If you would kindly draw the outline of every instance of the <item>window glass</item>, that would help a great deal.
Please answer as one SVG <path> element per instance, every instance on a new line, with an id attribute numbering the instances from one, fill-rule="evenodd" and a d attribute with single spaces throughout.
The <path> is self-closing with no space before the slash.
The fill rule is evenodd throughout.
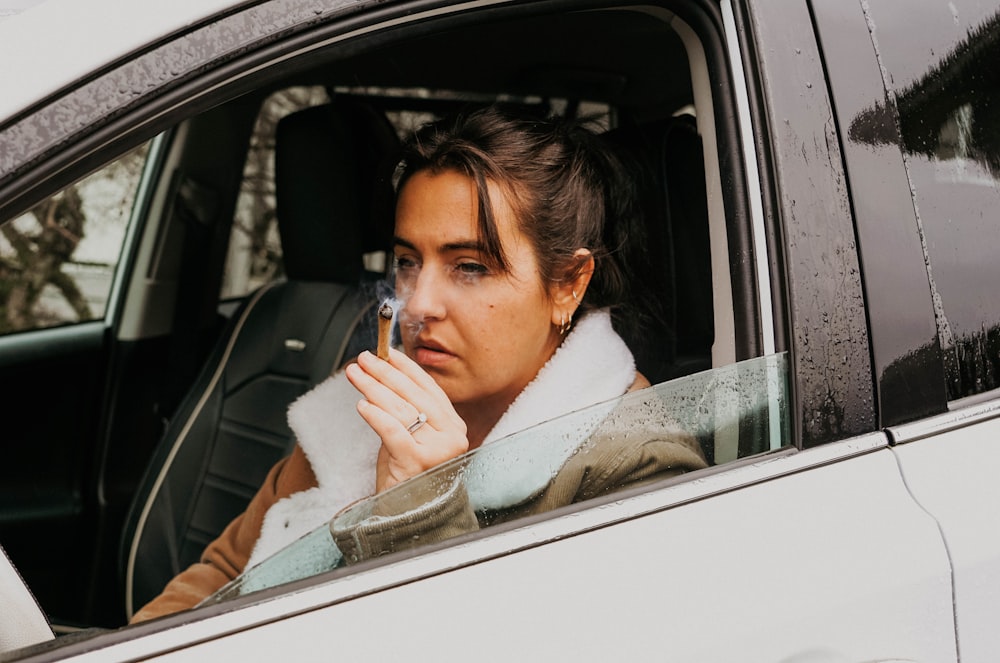
<path id="1" fill-rule="evenodd" d="M 0 333 L 9 333 L 100 319 L 105 315 L 113 281 L 148 150 L 146 144 L 36 205 L 26 213 L 0 227 Z"/>
<path id="2" fill-rule="evenodd" d="M 550 421 L 491 443 L 348 508 L 320 527 L 248 571 L 210 598 L 211 603 L 310 576 L 363 559 L 440 541 L 564 505 L 678 475 L 674 463 L 683 465 L 688 454 L 721 462 L 777 449 L 790 444 L 787 353 L 781 353 L 675 379 Z M 547 488 L 571 475 L 592 476 L 623 466 L 657 469 L 622 473 L 620 480 L 591 494 L 586 479 L 580 481 L 580 491 L 569 501 L 551 500 Z M 364 542 L 353 549 L 341 551 L 330 532 L 342 543 Z M 414 522 L 422 532 L 411 531 Z"/>
<path id="3" fill-rule="evenodd" d="M 926 254 L 928 279 L 934 303 L 938 334 L 944 355 L 949 398 L 953 399 L 1000 387 L 1000 268 L 1000 231 L 996 210 L 1000 208 L 1000 68 L 1000 17 L 995 8 L 972 0 L 957 0 L 948 3 L 928 2 L 898 4 L 898 13 L 891 14 L 893 3 L 875 3 L 868 8 L 870 23 L 899 115 L 900 135 Z"/>

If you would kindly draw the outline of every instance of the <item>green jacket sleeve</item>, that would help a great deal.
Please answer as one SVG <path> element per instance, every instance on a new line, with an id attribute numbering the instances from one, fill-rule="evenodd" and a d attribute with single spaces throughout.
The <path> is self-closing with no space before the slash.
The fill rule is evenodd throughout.
<path id="1" fill-rule="evenodd" d="M 438 542 L 479 529 L 480 525 L 458 472 L 453 471 L 431 480 L 429 475 L 408 482 L 342 512 L 331 522 L 331 532 L 347 563 L 354 563 L 377 556 Z M 597 434 L 566 462 L 553 479 L 526 502 L 511 507 L 499 521 L 547 512 L 553 509 L 707 466 L 697 442 L 685 433 L 659 430 L 654 434 L 648 431 L 641 435 L 615 435 Z M 490 480 L 503 481 L 503 476 L 492 476 Z"/>
<path id="2" fill-rule="evenodd" d="M 457 469 L 432 478 L 428 475 L 414 481 L 409 481 L 366 501 L 344 510 L 331 521 L 331 533 L 346 562 L 353 563 L 386 554 L 442 541 L 480 528 Z"/>

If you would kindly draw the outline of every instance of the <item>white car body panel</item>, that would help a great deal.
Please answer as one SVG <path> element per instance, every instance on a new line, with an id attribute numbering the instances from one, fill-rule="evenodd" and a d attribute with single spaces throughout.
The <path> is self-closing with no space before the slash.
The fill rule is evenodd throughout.
<path id="1" fill-rule="evenodd" d="M 954 569 L 957 632 L 962 661 L 995 661 L 1000 650 L 1000 632 L 995 625 L 1000 611 L 1000 527 L 994 510 L 1000 501 L 1000 481 L 996 480 L 1000 461 L 1000 402 L 991 404 L 994 418 L 898 446 L 895 450 L 907 485 L 921 505 L 937 519 L 945 539 Z M 954 420 L 959 413 L 945 415 Z"/>
<path id="2" fill-rule="evenodd" d="M 6 0 L 0 3 L 0 19 L 12 16 L 39 5 L 46 1 L 44 0 Z"/>
<path id="3" fill-rule="evenodd" d="M 707 490 L 703 499 L 527 549 L 450 570 L 439 562 L 455 555 L 469 560 L 477 549 L 514 538 L 527 539 L 558 524 L 568 528 L 596 515 L 587 511 L 335 581 L 327 585 L 170 630 L 80 658 L 106 661 L 167 651 L 159 660 L 221 660 L 238 651 L 256 660 L 330 660 L 384 660 L 387 655 L 460 661 L 474 652 L 477 660 L 638 660 L 657 650 L 678 661 L 731 660 L 736 651 L 741 661 L 820 660 L 956 660 L 948 557 L 936 523 L 913 501 L 901 479 L 893 451 L 883 448 L 836 462 L 720 494 Z M 779 458 L 741 470 L 798 465 L 810 457 L 829 460 L 831 448 Z M 695 482 L 674 487 L 687 492 L 724 480 L 726 472 Z M 390 591 L 363 591 L 363 585 L 395 575 Z M 324 607 L 314 599 L 325 593 L 356 598 Z M 491 624 L 503 625 L 503 634 L 490 634 Z M 258 625 L 238 623 L 251 614 Z M 631 548 L 628 541 L 643 541 L 643 548 Z M 712 573 L 692 573 L 690 569 L 713 569 Z"/>
<path id="4" fill-rule="evenodd" d="M 235 5 L 241 4 L 240 0 L 177 0 L 167 3 L 141 2 L 117 2 L 113 0 L 49 0 L 0 22 L 0 62 L 6 63 L 0 69 L 0 123 L 56 91 L 89 75 L 95 70 L 162 37 Z"/>
<path id="5" fill-rule="evenodd" d="M 0 596 L 3 602 L 4 614 L 0 627 L 0 653 L 19 647 L 23 647 L 53 639 L 53 634 L 38 605 L 15 568 L 14 568 L 4 550 L 0 547 Z"/>

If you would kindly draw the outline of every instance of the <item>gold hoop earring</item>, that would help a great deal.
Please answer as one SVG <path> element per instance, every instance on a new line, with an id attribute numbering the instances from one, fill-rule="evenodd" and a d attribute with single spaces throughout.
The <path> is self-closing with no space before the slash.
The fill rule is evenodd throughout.
<path id="1" fill-rule="evenodd" d="M 577 294 L 575 290 L 575 289 L 571 291 L 573 300 L 578 304 L 580 304 L 580 301 Z"/>
<path id="2" fill-rule="evenodd" d="M 561 319 L 560 323 L 559 330 L 560 335 L 565 335 L 568 331 L 572 323 L 572 315 L 568 319 L 565 313 L 561 314 Z"/>

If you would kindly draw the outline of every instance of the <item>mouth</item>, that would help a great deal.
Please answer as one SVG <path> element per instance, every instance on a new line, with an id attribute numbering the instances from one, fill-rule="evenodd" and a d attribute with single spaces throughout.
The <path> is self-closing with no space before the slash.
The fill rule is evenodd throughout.
<path id="1" fill-rule="evenodd" d="M 414 352 L 414 360 L 419 364 L 426 367 L 433 367 L 440 366 L 454 359 L 455 355 L 445 346 L 431 339 L 416 337 L 413 348 Z"/>

